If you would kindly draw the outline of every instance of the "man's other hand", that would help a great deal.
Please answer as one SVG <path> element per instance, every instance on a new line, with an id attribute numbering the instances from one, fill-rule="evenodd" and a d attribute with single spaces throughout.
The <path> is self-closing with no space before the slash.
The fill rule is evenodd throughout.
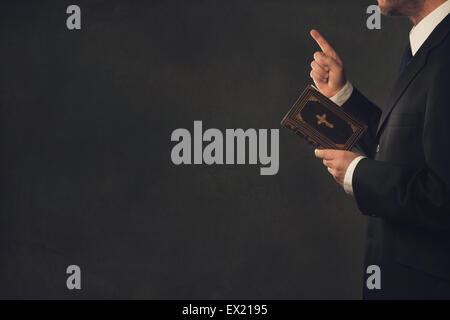
<path id="1" fill-rule="evenodd" d="M 329 172 L 340 185 L 343 186 L 344 182 L 345 175 L 348 167 L 353 160 L 360 155 L 356 153 L 348 151 L 328 149 L 315 149 L 315 157 L 323 159 L 323 164 L 327 167 Z"/>
<path id="2" fill-rule="evenodd" d="M 311 30 L 310 34 L 320 47 L 322 52 L 318 51 L 314 53 L 314 59 L 311 63 L 311 69 L 310 75 L 319 91 L 324 95 L 329 98 L 333 97 L 336 94 L 343 88 L 346 83 L 346 78 L 342 61 L 336 52 L 320 33 L 316 30 Z"/>

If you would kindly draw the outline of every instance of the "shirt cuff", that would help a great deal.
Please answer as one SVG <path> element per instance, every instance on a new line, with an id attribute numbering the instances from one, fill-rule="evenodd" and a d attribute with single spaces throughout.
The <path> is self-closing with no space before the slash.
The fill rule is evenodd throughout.
<path id="1" fill-rule="evenodd" d="M 339 106 L 342 106 L 350 97 L 353 91 L 353 86 L 347 79 L 347 81 L 343 88 L 337 93 L 332 97 L 329 99 Z"/>
<path id="2" fill-rule="evenodd" d="M 344 189 L 347 194 L 353 195 L 353 185 L 352 187 L 353 174 L 356 167 L 359 162 L 366 157 L 362 156 L 358 156 L 350 163 L 346 171 L 344 179 L 344 183 L 343 185 Z"/>

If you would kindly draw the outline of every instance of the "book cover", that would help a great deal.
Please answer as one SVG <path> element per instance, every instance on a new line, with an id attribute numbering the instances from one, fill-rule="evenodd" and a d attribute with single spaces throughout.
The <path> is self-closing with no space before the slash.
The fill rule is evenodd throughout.
<path id="1" fill-rule="evenodd" d="M 281 125 L 293 131 L 297 134 L 303 137 L 309 142 L 317 147 L 329 149 L 350 150 L 366 130 L 367 126 L 345 111 L 322 94 L 310 84 L 303 92 L 293 106 L 281 121 Z"/>

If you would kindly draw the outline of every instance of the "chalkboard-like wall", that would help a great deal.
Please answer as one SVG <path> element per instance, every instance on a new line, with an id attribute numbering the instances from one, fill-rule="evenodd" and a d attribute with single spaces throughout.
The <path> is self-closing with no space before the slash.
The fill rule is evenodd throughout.
<path id="1" fill-rule="evenodd" d="M 382 30 L 368 30 L 366 9 L 370 1 L 295 0 L 123 1 L 110 0 L 70 1 L 30 1 L 13 0 L 0 3 L 0 111 L 1 129 L 0 298 L 137 298 L 242 299 L 361 298 L 365 221 L 351 197 L 346 195 L 314 157 L 312 147 L 286 129 L 279 130 L 279 171 L 273 175 L 260 175 L 260 164 L 217 165 L 175 165 L 171 158 L 173 131 L 182 127 L 194 135 L 194 121 L 202 121 L 203 131 L 214 128 L 225 134 L 226 129 L 279 129 L 279 122 L 305 86 L 311 83 L 309 72 L 313 53 L 318 49 L 308 35 L 309 28 L 319 28 L 344 59 L 349 79 L 373 100 L 382 105 L 395 76 L 409 27 L 407 20 L 382 18 Z M 72 3 L 81 8 L 81 29 L 68 30 L 66 9 Z M 66 269 L 71 264 L 81 268 L 81 290 L 68 290 Z"/>

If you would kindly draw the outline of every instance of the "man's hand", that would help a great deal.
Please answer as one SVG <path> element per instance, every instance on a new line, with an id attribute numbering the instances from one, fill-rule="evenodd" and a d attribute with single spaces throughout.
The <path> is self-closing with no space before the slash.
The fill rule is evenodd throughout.
<path id="1" fill-rule="evenodd" d="M 345 175 L 348 167 L 353 160 L 360 155 L 356 153 L 348 151 L 328 149 L 315 149 L 315 157 L 323 159 L 323 164 L 327 167 L 329 172 L 340 185 L 343 186 Z"/>
<path id="2" fill-rule="evenodd" d="M 316 30 L 311 30 L 310 34 L 320 47 L 323 50 L 314 53 L 314 59 L 311 63 L 311 69 L 310 75 L 319 91 L 324 95 L 329 98 L 333 97 L 336 94 L 343 88 L 346 83 L 346 78 L 342 61 L 336 52 L 320 33 Z"/>

